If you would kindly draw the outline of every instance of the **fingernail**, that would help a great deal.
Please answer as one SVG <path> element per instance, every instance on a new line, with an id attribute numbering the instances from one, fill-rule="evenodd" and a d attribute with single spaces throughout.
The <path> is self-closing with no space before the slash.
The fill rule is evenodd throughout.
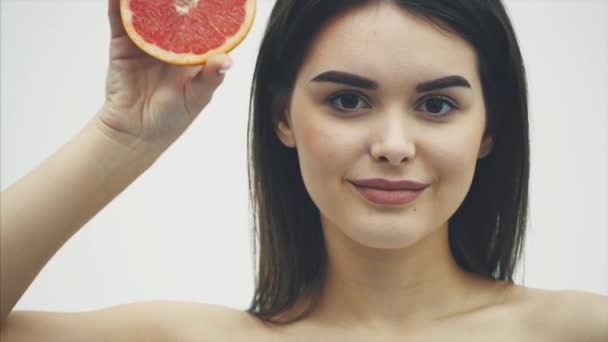
<path id="1" fill-rule="evenodd" d="M 223 75 L 232 67 L 233 63 L 234 62 L 228 61 L 221 65 L 221 66 L 217 71 L 218 75 Z"/>

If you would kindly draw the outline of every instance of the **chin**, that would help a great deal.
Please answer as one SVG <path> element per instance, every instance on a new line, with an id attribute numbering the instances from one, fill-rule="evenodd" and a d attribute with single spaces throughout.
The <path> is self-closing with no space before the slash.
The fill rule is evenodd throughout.
<path id="1" fill-rule="evenodd" d="M 398 226 L 390 223 L 382 224 L 377 222 L 364 226 L 359 226 L 348 231 L 342 231 L 345 235 L 358 244 L 369 248 L 380 249 L 402 249 L 414 245 L 430 232 L 425 232 L 424 228 L 419 225 L 413 225 L 408 228 L 408 225 L 402 223 Z"/>

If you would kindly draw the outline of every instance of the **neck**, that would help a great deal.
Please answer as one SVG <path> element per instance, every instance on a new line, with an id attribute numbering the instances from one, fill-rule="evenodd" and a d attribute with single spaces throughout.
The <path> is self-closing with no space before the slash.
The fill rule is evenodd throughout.
<path id="1" fill-rule="evenodd" d="M 488 289 L 492 284 L 499 286 L 497 282 L 474 275 L 461 269 L 453 258 L 449 247 L 447 223 L 414 244 L 402 249 L 375 249 L 360 245 L 329 225 L 323 225 L 328 255 L 328 273 L 320 301 L 313 315 L 324 320 L 330 320 L 341 325 L 353 327 L 378 328 L 403 327 L 410 324 L 420 324 L 438 320 L 456 315 L 460 312 L 469 311 L 482 305 L 481 295 L 483 289 Z"/>

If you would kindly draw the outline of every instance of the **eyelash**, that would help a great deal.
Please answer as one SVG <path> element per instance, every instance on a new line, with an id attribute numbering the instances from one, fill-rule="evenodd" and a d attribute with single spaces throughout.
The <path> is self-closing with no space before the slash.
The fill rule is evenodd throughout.
<path id="1" fill-rule="evenodd" d="M 429 95 L 422 100 L 416 108 L 430 100 L 441 100 L 444 104 L 446 103 L 451 107 L 449 111 L 443 114 L 431 114 L 432 117 L 437 118 L 442 118 L 452 114 L 453 110 L 458 109 L 458 107 L 455 102 L 448 98 L 443 96 L 435 95 Z M 343 92 L 331 96 L 327 99 L 331 106 L 341 112 L 355 112 L 355 110 L 346 110 L 338 108 L 333 103 L 338 99 L 345 95 L 353 95 L 357 97 L 367 104 L 369 102 L 364 99 L 364 96 L 356 92 Z"/>

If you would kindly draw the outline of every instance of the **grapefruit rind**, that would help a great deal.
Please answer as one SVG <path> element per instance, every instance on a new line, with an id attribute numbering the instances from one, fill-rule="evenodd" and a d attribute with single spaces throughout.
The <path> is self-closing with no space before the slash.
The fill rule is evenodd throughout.
<path id="1" fill-rule="evenodd" d="M 202 54 L 177 53 L 159 48 L 157 45 L 146 42 L 141 35 L 137 32 L 132 24 L 132 19 L 133 13 L 129 7 L 129 0 L 120 0 L 120 10 L 122 22 L 126 32 L 135 45 L 148 54 L 158 59 L 171 64 L 182 65 L 191 65 L 204 64 L 207 60 L 213 56 L 228 53 L 242 42 L 251 29 L 256 13 L 256 0 L 247 0 L 245 19 L 238 31 L 226 40 L 222 45 L 215 49 L 212 49 Z"/>

